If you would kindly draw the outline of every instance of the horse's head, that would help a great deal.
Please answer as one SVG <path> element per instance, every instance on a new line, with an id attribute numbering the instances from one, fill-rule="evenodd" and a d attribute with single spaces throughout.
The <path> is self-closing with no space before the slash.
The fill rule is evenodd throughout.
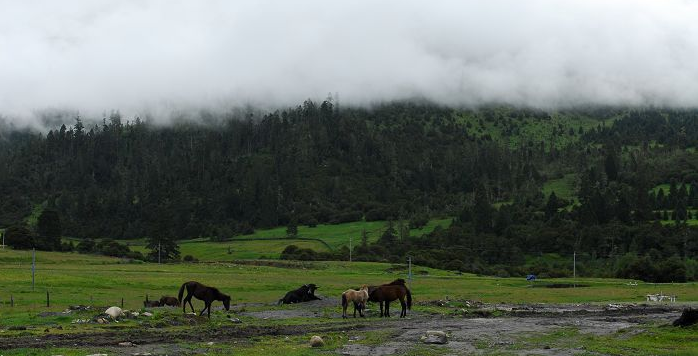
<path id="1" fill-rule="evenodd" d="M 314 284 L 309 284 L 305 286 L 309 287 L 308 288 L 308 293 L 310 294 L 314 294 L 315 290 L 319 288 Z"/>
<path id="2" fill-rule="evenodd" d="M 369 288 L 368 285 L 364 284 L 363 284 L 360 289 L 360 291 L 366 291 L 368 293 Z"/>
<path id="3" fill-rule="evenodd" d="M 222 301 L 226 311 L 229 311 L 230 309 L 230 303 L 231 297 L 227 295 L 223 295 L 223 297 Z"/>

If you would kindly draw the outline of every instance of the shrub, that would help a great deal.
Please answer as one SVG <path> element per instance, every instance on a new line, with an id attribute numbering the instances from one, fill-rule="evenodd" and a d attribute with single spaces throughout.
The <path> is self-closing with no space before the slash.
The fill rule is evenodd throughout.
<path id="1" fill-rule="evenodd" d="M 307 220 L 307 225 L 308 227 L 313 228 L 317 227 L 318 223 L 318 220 L 314 218 L 311 218 Z"/>
<path id="2" fill-rule="evenodd" d="M 183 261 L 188 262 L 196 262 L 199 260 L 197 259 L 191 255 L 186 255 L 183 257 Z"/>
<path id="3" fill-rule="evenodd" d="M 83 240 L 78 243 L 77 247 L 77 251 L 80 253 L 86 254 L 95 252 L 95 245 L 96 245 L 94 240 L 89 238 Z"/>
<path id="4" fill-rule="evenodd" d="M 9 246 L 15 249 L 30 249 L 34 247 L 35 241 L 35 237 L 33 233 L 24 225 L 15 225 L 8 228 L 5 233 L 5 243 Z"/>

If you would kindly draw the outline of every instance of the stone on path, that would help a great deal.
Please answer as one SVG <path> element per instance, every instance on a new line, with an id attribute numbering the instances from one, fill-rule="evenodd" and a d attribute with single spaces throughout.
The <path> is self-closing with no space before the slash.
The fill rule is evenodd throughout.
<path id="1" fill-rule="evenodd" d="M 442 331 L 435 331 L 429 330 L 431 331 L 426 331 L 425 335 L 421 337 L 421 339 L 423 343 L 432 344 L 446 344 L 448 341 L 446 333 Z"/>
<path id="2" fill-rule="evenodd" d="M 324 345 L 324 343 L 323 339 L 319 336 L 315 335 L 316 336 L 312 336 L 310 340 L 310 346 L 313 347 L 320 347 Z"/>

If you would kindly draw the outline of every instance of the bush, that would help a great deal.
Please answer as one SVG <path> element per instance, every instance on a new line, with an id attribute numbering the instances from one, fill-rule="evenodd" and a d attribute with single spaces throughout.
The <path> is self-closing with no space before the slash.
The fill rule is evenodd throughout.
<path id="1" fill-rule="evenodd" d="M 410 218 L 409 225 L 410 229 L 418 229 L 423 227 L 426 226 L 429 221 L 429 217 L 425 214 L 416 214 Z"/>
<path id="2" fill-rule="evenodd" d="M 363 215 L 361 212 L 357 211 L 352 211 L 354 212 L 347 212 L 338 214 L 333 217 L 330 222 L 332 224 L 339 224 L 343 223 L 359 221 L 362 219 Z"/>
<path id="3" fill-rule="evenodd" d="M 308 227 L 313 228 L 317 227 L 318 223 L 318 220 L 314 218 L 311 218 L 307 220 L 307 225 Z"/>
<path id="4" fill-rule="evenodd" d="M 77 247 L 77 251 L 80 253 L 87 254 L 95 252 L 95 249 L 96 245 L 94 240 L 89 238 L 83 240 L 78 243 Z"/>
<path id="5" fill-rule="evenodd" d="M 100 242 L 96 247 L 97 252 L 107 256 L 118 257 L 128 257 L 129 253 L 131 252 L 128 246 L 119 243 L 113 240 L 107 239 Z"/>
<path id="6" fill-rule="evenodd" d="M 247 221 L 243 221 L 243 222 L 238 223 L 236 227 L 236 232 L 240 234 L 241 235 L 249 235 L 254 234 L 255 230 L 253 226 L 248 222 Z"/>
<path id="7" fill-rule="evenodd" d="M 183 257 L 183 261 L 186 262 L 196 262 L 199 260 L 197 259 L 191 255 L 186 255 Z"/>
<path id="8" fill-rule="evenodd" d="M 8 228 L 5 233 L 5 244 L 15 249 L 32 249 L 35 245 L 35 237 L 33 233 L 24 225 L 15 225 Z"/>

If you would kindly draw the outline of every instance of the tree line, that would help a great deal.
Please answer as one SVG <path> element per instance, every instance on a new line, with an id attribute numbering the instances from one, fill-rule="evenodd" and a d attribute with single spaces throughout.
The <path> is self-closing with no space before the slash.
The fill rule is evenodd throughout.
<path id="1" fill-rule="evenodd" d="M 368 108 L 337 107 L 330 98 L 318 104 L 309 100 L 298 106 L 263 114 L 201 113 L 202 121 L 159 126 L 138 118 L 125 121 L 117 111 L 97 123 L 76 116 L 75 121 L 44 133 L 14 130 L 0 135 L 0 225 L 33 237 L 30 244 L 49 249 L 71 248 L 47 241 L 45 233 L 26 219 L 39 205 L 59 216 L 62 234 L 87 241 L 147 238 L 152 251 L 158 246 L 167 259 L 179 259 L 176 240 L 203 237 L 221 240 L 267 227 L 341 223 L 361 220 L 424 221 L 435 216 L 454 216 L 453 225 L 427 235 L 393 239 L 389 236 L 356 248 L 357 259 L 398 261 L 408 254 L 423 264 L 466 271 L 520 275 L 532 268 L 525 257 L 556 253 L 568 256 L 576 250 L 589 256 L 582 273 L 626 275 L 633 264 L 651 262 L 646 279 L 659 280 L 670 273 L 660 264 L 683 265 L 683 279 L 695 279 L 696 235 L 691 223 L 698 207 L 698 156 L 693 149 L 698 146 L 697 110 L 593 108 L 552 112 L 513 108 L 456 109 L 422 102 L 392 102 Z M 542 193 L 546 183 L 567 175 L 575 177 L 572 192 Z M 285 257 L 335 258 L 291 249 Z M 570 125 L 548 125 L 555 118 L 561 118 Z M 652 188 L 668 183 L 668 190 Z"/>

